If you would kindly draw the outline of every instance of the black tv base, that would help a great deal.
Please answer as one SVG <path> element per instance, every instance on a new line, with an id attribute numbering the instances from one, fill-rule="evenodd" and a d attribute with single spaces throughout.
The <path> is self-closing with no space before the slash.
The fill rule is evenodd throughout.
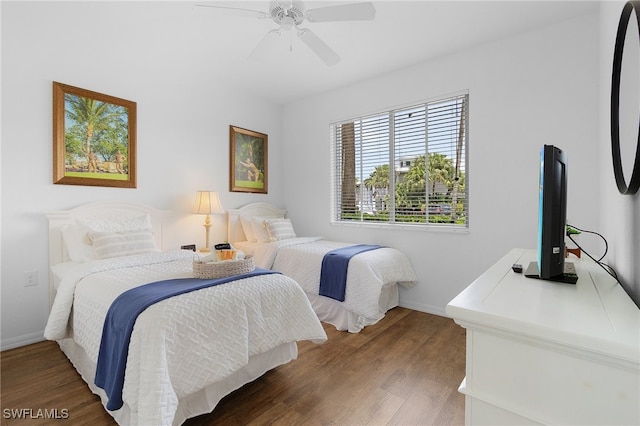
<path id="1" fill-rule="evenodd" d="M 570 262 L 565 262 L 564 267 L 563 274 L 554 276 L 544 280 L 566 283 L 571 284 L 576 284 L 578 278 L 574 264 Z M 538 265 L 536 261 L 530 262 L 525 272 L 525 276 L 529 278 L 541 279 L 539 275 Z"/>

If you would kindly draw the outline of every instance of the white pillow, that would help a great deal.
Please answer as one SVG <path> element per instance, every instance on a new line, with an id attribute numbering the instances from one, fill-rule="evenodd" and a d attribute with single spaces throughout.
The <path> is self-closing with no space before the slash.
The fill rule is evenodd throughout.
<path id="1" fill-rule="evenodd" d="M 142 214 L 144 215 L 104 218 L 95 216 L 81 217 L 75 218 L 75 225 L 64 225 L 61 229 L 62 237 L 68 254 L 70 259 L 75 262 L 86 262 L 94 260 L 97 258 L 88 236 L 88 232 L 118 232 L 148 230 L 152 230 L 150 214 Z"/>
<path id="2" fill-rule="evenodd" d="M 257 242 L 270 242 L 271 238 L 265 226 L 265 220 L 269 218 L 263 217 L 253 217 L 252 222 L 253 232 Z"/>
<path id="3" fill-rule="evenodd" d="M 157 251 L 154 242 L 152 232 L 143 230 L 141 231 L 109 232 L 89 232 L 89 237 L 92 242 L 93 248 L 97 259 L 105 259 L 115 257 L 139 254 Z"/>
<path id="4" fill-rule="evenodd" d="M 92 246 L 86 240 L 86 230 L 82 233 L 77 225 L 64 225 L 61 229 L 62 238 L 70 260 L 74 262 L 86 262 L 97 259 Z"/>
<path id="5" fill-rule="evenodd" d="M 151 230 L 152 228 L 151 219 L 149 214 L 143 214 L 145 215 L 108 218 L 94 217 L 82 217 L 76 218 L 76 221 L 81 228 L 85 228 L 87 231 L 100 232 L 121 232 L 130 231 Z"/>
<path id="6" fill-rule="evenodd" d="M 255 242 L 257 241 L 253 231 L 252 218 L 251 216 L 245 215 L 241 215 L 240 218 L 240 222 L 247 241 L 251 242 Z"/>
<path id="7" fill-rule="evenodd" d="M 281 240 L 296 238 L 296 234 L 292 225 L 290 219 L 264 219 L 264 224 L 271 239 L 276 241 Z"/>
<path id="8" fill-rule="evenodd" d="M 248 242 L 268 242 L 270 237 L 264 226 L 264 220 L 267 219 L 284 218 L 284 216 L 273 215 L 263 216 L 259 216 L 241 215 L 240 218 L 241 225 Z"/>

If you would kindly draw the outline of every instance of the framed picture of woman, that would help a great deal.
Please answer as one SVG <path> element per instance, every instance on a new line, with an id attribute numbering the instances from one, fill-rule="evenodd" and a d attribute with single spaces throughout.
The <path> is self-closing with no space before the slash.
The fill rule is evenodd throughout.
<path id="1" fill-rule="evenodd" d="M 268 172 L 267 168 L 268 162 L 268 136 L 265 134 L 230 125 L 230 191 L 234 192 L 267 193 L 268 187 Z"/>

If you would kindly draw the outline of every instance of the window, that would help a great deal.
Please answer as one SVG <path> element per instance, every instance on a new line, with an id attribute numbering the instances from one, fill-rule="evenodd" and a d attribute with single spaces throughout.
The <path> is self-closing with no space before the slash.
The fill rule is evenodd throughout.
<path id="1" fill-rule="evenodd" d="M 372 222 L 396 224 L 414 224 L 468 228 L 467 151 L 468 94 L 464 94 L 331 124 L 333 183 L 332 187 L 333 221 L 342 222 Z"/>

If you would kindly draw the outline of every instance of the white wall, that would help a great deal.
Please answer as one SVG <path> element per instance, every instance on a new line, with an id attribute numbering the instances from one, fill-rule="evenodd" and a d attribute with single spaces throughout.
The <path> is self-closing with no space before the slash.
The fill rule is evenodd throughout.
<path id="1" fill-rule="evenodd" d="M 640 192 L 633 195 L 621 195 L 617 189 L 612 167 L 610 122 L 612 61 L 618 24 L 625 1 L 601 2 L 600 19 L 600 56 L 605 59 L 600 63 L 600 130 L 599 145 L 600 159 L 599 168 L 601 172 L 600 189 L 601 193 L 600 216 L 600 228 L 609 241 L 609 254 L 606 261 L 616 269 L 622 282 L 635 296 L 637 303 L 640 303 Z M 628 185 L 631 175 L 632 164 L 629 160 L 633 157 L 636 147 L 638 134 L 633 135 L 626 133 L 627 138 L 621 138 L 623 161 L 625 165 L 625 177 Z M 628 103 L 623 103 L 625 98 L 621 95 L 620 111 L 638 112 L 637 99 L 635 106 L 627 96 Z M 626 50 L 624 57 L 632 56 L 633 52 Z M 631 22 L 636 18 L 631 14 Z"/>
<path id="2" fill-rule="evenodd" d="M 234 208 L 255 200 L 255 195 L 228 192 L 229 125 L 236 125 L 269 134 L 269 195 L 260 196 L 262 200 L 278 205 L 284 204 L 281 146 L 282 142 L 282 107 L 226 87 L 223 83 L 189 72 L 189 64 L 184 64 L 186 70 L 158 69 L 148 65 L 145 53 L 129 62 L 117 59 L 117 44 L 112 52 L 92 52 L 85 37 L 74 37 L 83 22 L 92 28 L 104 22 L 114 3 L 94 4 L 98 11 L 81 2 L 55 3 L 14 2 L 2 4 L 2 199 L 1 343 L 3 349 L 41 339 L 48 313 L 47 223 L 44 215 L 48 211 L 71 208 L 84 203 L 101 200 L 135 201 L 174 211 L 178 225 L 174 230 L 173 246 L 189 243 L 204 244 L 203 217 L 191 215 L 190 211 L 197 189 L 219 190 L 224 208 Z M 137 102 L 138 189 L 127 189 L 57 185 L 52 185 L 52 80 Z M 223 217 L 213 217 L 212 242 L 226 239 L 226 224 Z M 38 286 L 24 288 L 24 271 L 37 270 Z M 76 22 L 73 26 L 61 25 L 62 22 Z M 100 15 L 102 19 L 86 19 Z"/>
<path id="3" fill-rule="evenodd" d="M 442 314 L 447 303 L 488 267 L 513 247 L 536 247 L 539 150 L 543 144 L 555 144 L 567 151 L 569 156 L 569 184 L 568 217 L 578 226 L 593 230 L 598 224 L 599 201 L 598 160 L 598 18 L 594 14 L 458 53 L 417 66 L 287 105 L 284 111 L 284 162 L 287 166 L 285 182 L 287 208 L 299 233 L 355 242 L 373 242 L 390 245 L 407 253 L 420 278 L 419 286 L 401 293 L 401 306 Z M 371 228 L 330 225 L 330 162 L 329 123 L 334 121 L 455 92 L 468 89 L 470 96 L 469 150 L 470 230 L 468 234 L 383 230 Z"/>

